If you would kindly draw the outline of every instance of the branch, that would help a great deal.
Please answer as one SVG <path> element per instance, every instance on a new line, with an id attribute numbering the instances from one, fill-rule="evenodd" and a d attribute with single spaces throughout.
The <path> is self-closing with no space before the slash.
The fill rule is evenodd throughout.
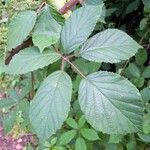
<path id="1" fill-rule="evenodd" d="M 31 37 L 25 41 L 14 49 L 13 48 L 11 52 L 9 52 L 9 56 L 6 58 L 5 63 L 7 65 L 8 65 L 15 54 L 19 53 L 19 51 L 32 45 L 33 45 L 32 38 Z"/>
<path id="2" fill-rule="evenodd" d="M 35 82 L 34 74 L 35 73 L 31 72 L 31 77 L 32 89 L 31 88 L 30 96 L 31 100 L 32 100 L 35 94 L 35 92 L 34 88 Z"/>
<path id="3" fill-rule="evenodd" d="M 76 73 L 80 75 L 82 78 L 86 79 L 86 76 L 73 64 L 68 58 L 68 57 L 61 56 L 63 60 L 69 63 L 74 69 L 75 71 L 76 69 Z"/>
<path id="4" fill-rule="evenodd" d="M 74 6 L 79 3 L 81 3 L 81 0 L 71 0 L 65 4 L 59 11 L 62 15 L 64 14 Z"/>

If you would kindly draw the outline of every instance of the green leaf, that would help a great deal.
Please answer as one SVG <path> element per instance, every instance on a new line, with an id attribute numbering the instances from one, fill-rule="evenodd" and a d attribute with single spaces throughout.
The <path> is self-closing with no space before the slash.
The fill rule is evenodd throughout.
<path id="1" fill-rule="evenodd" d="M 63 17 L 60 13 L 59 13 L 57 9 L 56 9 L 52 6 L 50 5 L 49 7 L 50 13 L 55 20 L 61 25 L 64 25 L 65 21 L 64 15 Z"/>
<path id="2" fill-rule="evenodd" d="M 8 98 L 0 100 L 0 108 L 10 107 L 11 106 L 16 104 L 18 102 L 16 101 L 15 100 L 10 98 Z"/>
<path id="3" fill-rule="evenodd" d="M 150 103 L 147 103 L 145 107 L 146 112 L 150 114 Z"/>
<path id="4" fill-rule="evenodd" d="M 99 139 L 97 132 L 94 130 L 93 129 L 83 128 L 82 130 L 81 128 L 81 133 L 83 137 L 87 139 L 87 140 L 94 141 Z"/>
<path id="5" fill-rule="evenodd" d="M 109 143 L 110 144 L 106 144 L 105 148 L 106 146 L 106 150 L 119 150 L 117 148 L 117 144 Z"/>
<path id="6" fill-rule="evenodd" d="M 80 137 L 78 138 L 77 139 L 75 145 L 75 150 L 87 150 L 87 147 L 84 139 Z"/>
<path id="7" fill-rule="evenodd" d="M 142 0 L 144 5 L 148 8 L 150 8 L 150 1 L 148 0 Z"/>
<path id="8" fill-rule="evenodd" d="M 77 132 L 76 130 L 71 130 L 66 132 L 62 134 L 61 133 L 60 141 L 60 145 L 67 145 L 69 142 L 70 144 L 70 142 L 75 136 Z"/>
<path id="9" fill-rule="evenodd" d="M 137 10 L 139 7 L 139 5 L 142 3 L 138 0 L 136 0 L 130 3 L 129 4 L 126 10 L 126 14 L 132 13 L 132 12 Z"/>
<path id="10" fill-rule="evenodd" d="M 85 0 L 85 4 L 90 5 L 98 5 L 103 4 L 103 0 L 91 0 L 93 1 L 89 0 Z"/>
<path id="11" fill-rule="evenodd" d="M 126 146 L 127 150 L 136 150 L 137 149 L 137 145 L 136 140 L 134 136 L 130 135 L 130 138 Z"/>
<path id="12" fill-rule="evenodd" d="M 81 129 L 84 125 L 86 121 L 85 118 L 85 117 L 86 116 L 82 115 L 79 120 L 78 123 L 78 124 Z"/>
<path id="13" fill-rule="evenodd" d="M 115 134 L 111 134 L 109 139 L 109 143 L 115 143 L 116 144 L 121 142 L 123 137 L 123 135 L 117 134 L 119 135 Z"/>
<path id="14" fill-rule="evenodd" d="M 134 63 L 130 63 L 129 65 L 129 69 L 128 67 L 130 73 L 131 73 L 133 77 L 139 78 L 141 75 L 141 73 L 139 69 Z"/>
<path id="15" fill-rule="evenodd" d="M 2 118 L 3 125 L 4 127 L 4 131 L 7 133 L 11 131 L 16 121 L 16 111 L 12 111 L 10 112 L 5 116 Z"/>
<path id="16" fill-rule="evenodd" d="M 142 90 L 141 91 L 142 101 L 143 99 L 144 104 L 148 103 L 150 99 L 150 88 L 148 87 L 147 87 Z"/>
<path id="17" fill-rule="evenodd" d="M 65 54 L 66 53 L 70 53 L 77 49 L 80 46 L 85 42 L 90 35 L 92 31 L 93 31 L 97 21 L 98 21 L 99 18 L 102 11 L 103 4 L 99 6 L 84 6 L 80 8 L 73 12 L 73 13 L 71 16 L 66 22 L 63 28 L 61 36 L 61 42 L 63 46 Z"/>
<path id="18" fill-rule="evenodd" d="M 148 20 L 150 19 L 146 18 L 143 18 L 140 22 L 140 30 L 144 30 L 148 24 Z"/>
<path id="19" fill-rule="evenodd" d="M 135 78 L 131 80 L 134 85 L 138 88 L 140 88 L 144 86 L 145 79 L 142 77 L 138 77 L 140 78 Z"/>
<path id="20" fill-rule="evenodd" d="M 139 65 L 143 65 L 146 61 L 148 56 L 147 53 L 145 49 L 139 49 L 138 53 L 136 53 L 135 58 L 137 64 Z"/>
<path id="21" fill-rule="evenodd" d="M 149 134 L 150 132 L 150 114 L 146 114 L 145 116 L 144 114 L 143 123 L 143 131 L 145 134 Z"/>
<path id="22" fill-rule="evenodd" d="M 51 146 L 55 145 L 57 141 L 57 137 L 53 137 L 55 138 L 52 138 L 50 142 Z"/>
<path id="23" fill-rule="evenodd" d="M 101 64 L 99 63 L 94 62 L 90 62 L 81 58 L 77 59 L 72 63 L 84 74 L 87 75 L 87 74 L 95 72 L 100 68 Z"/>
<path id="24" fill-rule="evenodd" d="M 0 53 L 0 75 L 5 72 L 5 67 L 4 58 L 3 54 L 1 55 Z M 0 50 L 1 52 L 1 48 Z"/>
<path id="25" fill-rule="evenodd" d="M 82 57 L 90 61 L 102 62 L 106 62 L 115 63 L 128 59 L 134 55 L 141 46 L 129 36 L 124 32 L 117 29 L 108 29 L 104 31 L 97 34 L 88 40 L 82 47 L 80 53 L 81 57 Z"/>
<path id="26" fill-rule="evenodd" d="M 54 150 L 65 150 L 65 148 L 60 146 L 55 146 L 51 149 Z M 49 150 L 49 149 L 48 148 L 48 150 Z"/>
<path id="27" fill-rule="evenodd" d="M 133 84 L 126 79 L 117 74 L 112 73 L 110 72 L 101 71 L 94 73 L 87 76 L 87 78 L 82 80 L 80 84 L 79 93 L 79 101 L 81 109 L 85 115 L 85 117 L 90 124 L 96 129 L 109 134 L 123 134 L 141 131 L 142 127 L 143 107 L 141 99 L 141 96 L 139 92 Z"/>
<path id="28" fill-rule="evenodd" d="M 50 10 L 49 6 L 46 6 L 39 16 L 36 24 L 32 35 L 32 39 L 34 44 L 39 47 L 41 53 L 46 47 L 47 47 L 51 45 L 56 43 L 59 39 L 60 37 L 61 27 L 52 16 L 50 12 Z"/>
<path id="29" fill-rule="evenodd" d="M 99 17 L 100 22 L 105 23 L 107 23 L 105 21 L 106 11 L 105 4 L 104 6 L 103 0 L 84 0 L 83 3 L 83 4 L 88 5 L 92 5 L 96 6 L 99 5 L 103 5 L 102 11 L 100 13 L 100 19 Z"/>
<path id="30" fill-rule="evenodd" d="M 13 48 L 15 48 L 23 42 L 27 37 L 33 28 L 35 24 L 36 18 L 36 12 L 34 11 L 29 10 L 27 11 L 23 11 L 21 12 L 13 18 L 12 19 L 8 27 L 9 28 L 8 35 L 8 39 L 7 48 L 10 52 L 12 49 Z"/>
<path id="31" fill-rule="evenodd" d="M 44 81 L 38 90 L 32 102 L 31 101 L 30 112 L 30 119 L 32 124 L 36 131 L 38 136 L 43 140 L 47 139 L 49 137 L 57 131 L 57 129 L 61 129 L 60 128 L 67 117 L 68 113 L 70 109 L 70 105 L 72 89 L 72 85 L 70 77 L 64 72 L 62 71 L 56 71 L 48 76 Z"/>
<path id="32" fill-rule="evenodd" d="M 40 53 L 38 48 L 34 47 L 32 47 L 24 49 L 14 56 L 10 63 L 6 69 L 6 73 L 13 74 L 23 74 L 27 73 L 31 71 L 38 70 L 36 69 L 42 68 L 51 64 L 59 59 L 60 59 L 61 56 L 57 53 L 51 48 L 50 48 L 46 50 L 42 53 Z"/>
<path id="33" fill-rule="evenodd" d="M 78 129 L 78 125 L 74 119 L 69 117 L 66 121 L 67 125 L 68 125 L 73 128 L 76 129 Z"/>
<path id="34" fill-rule="evenodd" d="M 141 139 L 145 142 L 149 142 L 150 144 L 150 134 L 144 134 L 138 133 L 138 135 L 140 138 Z"/>
<path id="35" fill-rule="evenodd" d="M 148 68 L 147 66 L 142 74 L 143 77 L 146 78 L 150 78 L 150 66 L 148 66 Z"/>

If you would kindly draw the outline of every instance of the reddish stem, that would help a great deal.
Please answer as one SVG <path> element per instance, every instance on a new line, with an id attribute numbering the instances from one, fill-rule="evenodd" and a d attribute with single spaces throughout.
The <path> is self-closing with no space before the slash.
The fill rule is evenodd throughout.
<path id="1" fill-rule="evenodd" d="M 59 11 L 61 14 L 64 14 L 74 6 L 81 1 L 79 0 L 71 0 L 65 4 Z"/>

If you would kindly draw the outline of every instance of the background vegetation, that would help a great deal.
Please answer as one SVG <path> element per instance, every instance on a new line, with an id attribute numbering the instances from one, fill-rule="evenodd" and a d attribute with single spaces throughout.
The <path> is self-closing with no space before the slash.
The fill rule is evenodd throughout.
<path id="1" fill-rule="evenodd" d="M 76 150 L 99 150 L 103 149 L 110 150 L 150 150 L 150 102 L 149 104 L 150 96 L 150 42 L 150 0 L 104 0 L 106 9 L 104 15 L 104 19 L 103 23 L 98 22 L 94 30 L 93 35 L 108 28 L 116 28 L 124 31 L 134 38 L 134 39 L 145 48 L 140 49 L 136 55 L 130 59 L 117 64 L 103 63 L 100 64 L 96 63 L 91 63 L 81 58 L 72 61 L 85 75 L 101 70 L 111 71 L 122 75 L 127 78 L 139 89 L 142 96 L 142 102 L 144 106 L 143 133 L 138 134 L 118 135 L 110 135 L 95 131 L 86 121 L 80 109 L 77 99 L 77 93 L 81 77 L 74 72 L 72 72 L 70 68 L 66 66 L 68 72 L 70 72 L 73 82 L 73 94 L 71 104 L 71 110 L 68 118 L 59 131 L 45 142 L 41 143 L 38 139 L 30 123 L 28 114 L 30 101 L 33 97 L 36 90 L 44 79 L 47 76 L 54 71 L 59 69 L 60 63 L 59 61 L 42 69 L 24 75 L 16 76 L 8 75 L 4 73 L 3 62 L 7 56 L 6 48 L 8 25 L 12 17 L 20 11 L 30 9 L 34 10 L 38 8 L 43 1 L 27 0 L 28 1 L 20 0 L 2 0 L 0 3 L 0 119 L 3 123 L 3 127 L 5 132 L 5 139 L 8 139 L 8 145 L 13 146 L 9 143 L 16 143 L 19 138 L 23 140 L 22 146 L 29 150 L 35 149 L 56 150 L 74 150 L 76 147 Z M 56 0 L 50 1 L 46 2 L 53 6 L 57 9 L 60 9 L 64 4 L 65 1 Z M 92 3 L 98 4 L 102 2 L 101 0 L 93 0 Z M 66 19 L 71 14 L 71 10 L 65 16 Z M 71 9 L 75 9 L 81 6 L 78 4 Z M 89 3 L 92 1 L 88 0 L 86 1 Z M 73 131 L 77 130 L 77 134 Z"/>

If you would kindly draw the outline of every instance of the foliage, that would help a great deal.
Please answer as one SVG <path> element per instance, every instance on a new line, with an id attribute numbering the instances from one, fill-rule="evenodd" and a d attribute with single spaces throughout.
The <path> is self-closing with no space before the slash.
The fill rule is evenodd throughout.
<path id="1" fill-rule="evenodd" d="M 26 149 L 57 150 L 95 150 L 99 149 L 116 150 L 136 150 L 134 149 L 144 150 L 149 147 L 150 139 L 150 81 L 149 83 L 150 73 L 149 59 L 150 41 L 150 5 L 149 0 L 116 0 L 112 3 L 111 0 L 93 0 L 95 1 L 86 0 L 79 4 L 74 6 L 67 15 L 62 15 L 59 10 L 65 3 L 64 1 L 58 5 L 58 1 L 32 1 L 4 0 L 1 4 L 0 11 L 2 12 L 0 24 L 1 29 L 0 38 L 0 74 L 1 90 L 7 94 L 0 102 L 0 116 L 6 135 L 11 135 L 11 140 L 15 140 L 22 135 L 34 135 L 39 139 L 36 141 L 28 140 L 20 148 L 26 147 Z M 9 57 L 9 62 L 5 62 Z M 4 146 L 7 143 L 2 142 Z M 0 138 L 0 145 L 2 140 Z"/>

